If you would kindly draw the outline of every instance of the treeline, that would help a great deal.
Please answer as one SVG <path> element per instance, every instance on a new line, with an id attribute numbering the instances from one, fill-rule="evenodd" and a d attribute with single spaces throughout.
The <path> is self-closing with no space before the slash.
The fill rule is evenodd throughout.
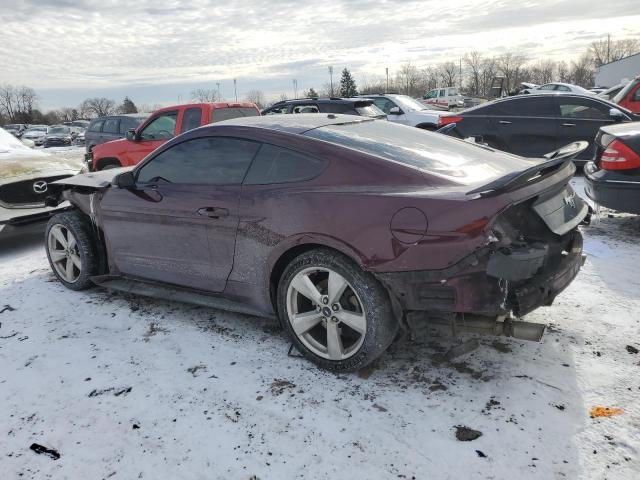
<path id="1" fill-rule="evenodd" d="M 471 96 L 488 97 L 493 77 L 504 76 L 505 88 L 511 93 L 518 93 L 521 82 L 528 82 L 540 85 L 554 81 L 575 84 L 586 88 L 593 87 L 595 70 L 599 66 L 622 58 L 640 52 L 640 41 L 635 39 L 612 40 L 608 37 L 604 40 L 593 42 L 585 52 L 576 59 L 569 62 L 544 59 L 532 61 L 523 54 L 516 52 L 509 52 L 494 56 L 475 51 L 464 54 L 458 62 L 446 62 L 421 68 L 409 63 L 402 65 L 393 77 L 389 78 L 388 90 L 413 96 L 422 96 L 426 91 L 445 86 L 460 86 L 464 93 Z M 387 91 L 387 79 L 382 77 L 364 80 L 359 92 L 365 94 Z"/>
<path id="2" fill-rule="evenodd" d="M 121 104 L 117 104 L 114 100 L 102 97 L 87 98 L 77 107 L 69 107 L 43 112 L 38 108 L 38 96 L 32 88 L 24 86 L 17 87 L 10 85 L 0 86 L 0 124 L 13 123 L 38 124 L 55 124 L 82 119 L 87 119 L 114 114 L 125 114 L 138 113 L 139 109 L 130 98 L 125 97 Z M 143 106 L 149 109 L 144 111 L 149 111 L 159 106 L 155 105 L 151 107 Z"/>

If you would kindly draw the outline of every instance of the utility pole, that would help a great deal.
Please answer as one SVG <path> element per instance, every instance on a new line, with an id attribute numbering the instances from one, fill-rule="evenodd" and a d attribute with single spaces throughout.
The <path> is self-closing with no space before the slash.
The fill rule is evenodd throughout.
<path id="1" fill-rule="evenodd" d="M 389 91 L 389 70 L 387 66 L 386 69 L 386 88 L 385 93 L 388 93 Z"/>
<path id="2" fill-rule="evenodd" d="M 238 101 L 237 90 L 237 83 L 236 79 L 233 80 L 234 84 L 235 98 L 236 102 Z"/>
<path id="3" fill-rule="evenodd" d="M 333 77 L 333 66 L 329 66 L 328 69 L 330 76 L 330 97 L 332 97 L 334 96 Z"/>
<path id="4" fill-rule="evenodd" d="M 606 63 L 609 63 L 610 61 L 610 33 L 608 33 L 607 36 L 607 59 Z"/>
<path id="5" fill-rule="evenodd" d="M 293 79 L 294 93 L 295 99 L 298 99 L 297 82 L 297 80 L 295 79 Z"/>
<path id="6" fill-rule="evenodd" d="M 219 102 L 221 99 L 220 86 L 220 82 L 216 82 L 217 88 L 217 98 Z"/>

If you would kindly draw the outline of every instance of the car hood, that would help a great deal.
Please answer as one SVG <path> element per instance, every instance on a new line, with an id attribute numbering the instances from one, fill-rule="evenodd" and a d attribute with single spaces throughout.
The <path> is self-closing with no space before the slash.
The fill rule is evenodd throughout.
<path id="1" fill-rule="evenodd" d="M 71 133 L 48 133 L 47 132 L 46 137 L 50 138 L 61 137 L 66 137 L 71 136 Z"/>
<path id="2" fill-rule="evenodd" d="M 112 183 L 114 178 L 118 175 L 134 168 L 131 166 L 129 167 L 124 167 L 111 169 L 95 172 L 80 174 L 53 182 L 56 184 L 97 188 L 108 188 Z"/>
<path id="3" fill-rule="evenodd" d="M 7 155 L 8 154 L 0 155 L 0 185 L 34 178 L 55 176 L 62 175 L 74 175 L 81 171 L 83 165 L 80 160 L 74 160 L 58 157 L 56 155 L 38 154 L 40 152 L 33 152 L 33 154 Z"/>

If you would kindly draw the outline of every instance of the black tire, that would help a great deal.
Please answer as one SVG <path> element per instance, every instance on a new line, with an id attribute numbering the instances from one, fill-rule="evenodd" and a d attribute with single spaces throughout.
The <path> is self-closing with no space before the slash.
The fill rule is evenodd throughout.
<path id="1" fill-rule="evenodd" d="M 114 162 L 110 162 L 105 165 L 101 165 L 99 169 L 99 171 L 105 170 L 118 168 L 122 166 L 118 163 Z"/>
<path id="2" fill-rule="evenodd" d="M 94 286 L 90 279 L 91 277 L 99 274 L 99 256 L 95 236 L 88 218 L 77 211 L 70 211 L 57 214 L 50 218 L 46 228 L 45 239 L 45 247 L 50 266 L 54 274 L 63 285 L 72 290 L 83 290 Z M 70 282 L 66 280 L 59 274 L 52 261 L 49 244 L 49 237 L 51 229 L 56 225 L 60 225 L 72 233 L 76 241 L 76 249 L 81 261 L 82 268 L 79 269 L 80 273 L 76 281 Z"/>
<path id="3" fill-rule="evenodd" d="M 399 328 L 399 321 L 395 318 L 387 290 L 369 273 L 364 271 L 352 260 L 336 251 L 325 249 L 317 249 L 302 254 L 291 261 L 282 274 L 278 287 L 277 296 L 278 310 L 282 325 L 297 348 L 307 358 L 322 368 L 333 371 L 356 371 L 362 369 L 383 354 L 395 338 Z M 287 310 L 287 293 L 290 284 L 298 273 L 310 267 L 328 268 L 341 275 L 351 286 L 362 302 L 366 315 L 366 331 L 361 347 L 348 358 L 341 360 L 330 360 L 317 355 L 303 344 L 293 330 Z"/>

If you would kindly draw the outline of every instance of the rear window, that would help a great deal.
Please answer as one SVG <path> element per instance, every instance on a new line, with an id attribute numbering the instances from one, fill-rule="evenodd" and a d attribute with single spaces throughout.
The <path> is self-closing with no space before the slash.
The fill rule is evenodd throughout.
<path id="1" fill-rule="evenodd" d="M 517 170 L 521 170 L 536 164 L 539 160 L 529 160 L 452 138 L 444 135 L 383 121 L 365 121 L 337 125 L 330 125 L 308 131 L 303 135 L 329 142 L 414 168 L 466 185 L 486 182 Z"/>
<path id="2" fill-rule="evenodd" d="M 259 115 L 258 111 L 254 108 L 246 107 L 232 107 L 228 108 L 215 109 L 213 112 L 213 117 L 212 122 L 216 122 L 221 121 L 242 117 L 258 116 Z"/>

